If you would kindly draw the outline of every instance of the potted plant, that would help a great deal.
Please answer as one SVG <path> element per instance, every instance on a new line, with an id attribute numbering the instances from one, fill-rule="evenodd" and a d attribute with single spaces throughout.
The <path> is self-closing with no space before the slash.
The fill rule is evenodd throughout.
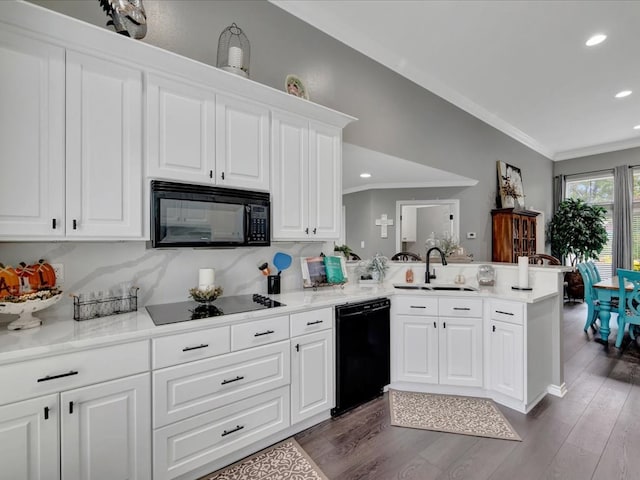
<path id="1" fill-rule="evenodd" d="M 559 258 L 569 258 L 572 267 L 576 267 L 577 263 L 592 259 L 598 259 L 599 254 L 607 243 L 608 238 L 605 226 L 605 209 L 597 205 L 590 205 L 579 199 L 568 199 L 561 202 L 556 212 L 548 224 L 547 233 L 553 255 Z M 571 298 L 584 298 L 584 287 L 581 276 L 575 268 L 573 272 L 567 272 L 564 279 L 568 282 L 567 295 Z"/>
<path id="2" fill-rule="evenodd" d="M 335 245 L 334 248 L 334 252 L 340 252 L 342 253 L 346 260 L 349 260 L 353 252 L 353 251 L 348 245 L 344 244 L 345 245 Z"/>
<path id="3" fill-rule="evenodd" d="M 383 281 L 389 267 L 388 262 L 388 258 L 378 253 L 376 253 L 371 259 L 360 262 L 356 268 L 356 274 L 358 274 L 361 281 L 370 281 L 378 283 Z"/>

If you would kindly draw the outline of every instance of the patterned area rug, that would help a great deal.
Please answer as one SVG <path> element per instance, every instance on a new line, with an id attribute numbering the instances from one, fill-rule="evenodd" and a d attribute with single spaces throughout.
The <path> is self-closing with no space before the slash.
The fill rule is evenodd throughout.
<path id="1" fill-rule="evenodd" d="M 292 437 L 280 443 L 274 445 L 223 469 L 201 478 L 200 480 L 328 480 L 327 478 L 308 455 Z"/>
<path id="2" fill-rule="evenodd" d="M 397 426 L 431 430 L 468 435 L 520 441 L 520 437 L 496 406 L 492 400 L 480 398 L 408 392 L 390 390 L 391 424 Z"/>

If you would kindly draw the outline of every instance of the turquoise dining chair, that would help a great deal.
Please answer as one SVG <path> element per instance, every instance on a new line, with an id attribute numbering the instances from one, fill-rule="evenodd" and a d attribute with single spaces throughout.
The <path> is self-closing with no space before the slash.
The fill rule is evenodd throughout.
<path id="1" fill-rule="evenodd" d="M 597 296 L 594 291 L 593 282 L 589 268 L 586 263 L 578 263 L 577 268 L 583 279 L 584 287 L 584 301 L 587 305 L 588 309 L 586 323 L 585 321 L 584 331 L 587 332 L 590 326 L 595 333 L 596 330 L 595 323 L 598 317 L 599 308 L 599 304 L 597 300 Z"/>
<path id="2" fill-rule="evenodd" d="M 592 283 L 596 283 L 601 281 L 601 276 L 599 271 L 596 265 L 592 260 L 587 260 L 589 261 L 585 262 L 588 268 L 591 275 Z"/>
<path id="3" fill-rule="evenodd" d="M 619 349 L 624 335 L 625 326 L 628 325 L 631 331 L 632 326 L 640 326 L 640 272 L 622 269 L 617 270 L 619 284 L 618 325 L 618 332 L 615 345 Z M 629 283 L 633 286 L 632 290 L 627 291 L 626 287 Z"/>

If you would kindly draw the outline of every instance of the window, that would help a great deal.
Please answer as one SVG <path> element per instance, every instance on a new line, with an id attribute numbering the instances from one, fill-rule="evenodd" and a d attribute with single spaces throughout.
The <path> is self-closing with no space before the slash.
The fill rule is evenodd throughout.
<path id="1" fill-rule="evenodd" d="M 632 254 L 633 270 L 640 271 L 640 168 L 633 168 L 633 195 L 632 218 Z"/>
<path id="2" fill-rule="evenodd" d="M 607 232 L 608 240 L 596 263 L 603 279 L 612 277 L 612 259 L 613 219 L 614 185 L 613 171 L 568 176 L 566 181 L 565 190 L 565 198 L 572 198 L 582 200 L 589 204 L 596 204 L 606 208 L 605 228 Z M 637 178 L 634 170 L 634 216 L 633 220 L 634 230 L 634 259 L 640 258 L 640 169 Z M 636 231 L 638 239 L 638 253 L 636 256 Z M 635 203 L 638 198 L 638 210 L 636 216 Z M 640 260 L 638 260 L 638 268 L 640 271 Z"/>

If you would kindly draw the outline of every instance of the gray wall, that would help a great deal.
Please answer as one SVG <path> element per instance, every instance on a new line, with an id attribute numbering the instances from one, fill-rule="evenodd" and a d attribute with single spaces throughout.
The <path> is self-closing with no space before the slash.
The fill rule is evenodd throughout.
<path id="1" fill-rule="evenodd" d="M 527 204 L 550 214 L 552 162 L 521 144 L 372 60 L 263 0 L 225 1 L 144 0 L 148 18 L 148 34 L 144 41 L 215 66 L 218 36 L 225 27 L 235 22 L 245 31 L 251 43 L 251 79 L 281 90 L 287 73 L 295 73 L 306 81 L 312 101 L 360 118 L 344 130 L 344 141 L 476 179 L 480 181 L 474 188 L 426 191 L 394 194 L 396 198 L 461 198 L 461 232 L 476 231 L 479 238 L 466 246 L 479 259 L 490 258 L 490 209 L 495 207 L 496 161 L 501 160 L 519 167 L 522 172 Z M 96 1 L 35 0 L 33 2 L 100 26 L 105 26 L 106 18 Z M 379 193 L 386 203 L 391 201 L 389 192 Z M 379 234 L 368 243 L 377 246 Z M 383 202 L 368 195 L 372 202 Z"/>
<path id="2" fill-rule="evenodd" d="M 568 175 L 607 169 L 612 169 L 616 166 L 623 165 L 628 165 L 633 166 L 640 165 L 640 148 L 633 148 L 624 150 L 566 160 L 554 163 L 553 171 L 555 175 Z"/>

